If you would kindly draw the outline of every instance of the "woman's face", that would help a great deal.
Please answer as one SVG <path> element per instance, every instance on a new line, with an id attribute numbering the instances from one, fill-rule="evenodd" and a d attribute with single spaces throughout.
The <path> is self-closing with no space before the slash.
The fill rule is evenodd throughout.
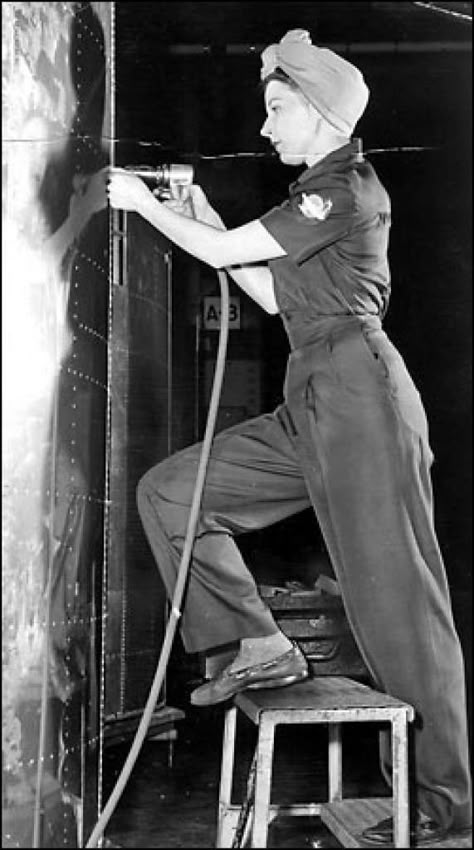
<path id="1" fill-rule="evenodd" d="M 269 139 L 275 148 L 282 162 L 291 165 L 300 165 L 317 152 L 317 135 L 320 118 L 318 114 L 300 92 L 277 80 L 271 80 L 265 89 L 265 102 L 267 117 L 261 129 L 261 135 Z"/>

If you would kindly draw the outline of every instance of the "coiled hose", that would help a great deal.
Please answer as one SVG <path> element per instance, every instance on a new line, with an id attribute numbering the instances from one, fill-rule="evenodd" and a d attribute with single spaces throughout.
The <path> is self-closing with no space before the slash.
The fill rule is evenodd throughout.
<path id="1" fill-rule="evenodd" d="M 86 844 L 86 848 L 96 848 L 116 807 L 137 759 L 147 732 L 162 686 L 172 647 L 178 621 L 181 615 L 181 604 L 186 585 L 199 515 L 208 462 L 213 439 L 225 367 L 229 325 L 229 290 L 225 271 L 217 270 L 221 296 L 221 315 L 219 341 L 213 383 L 205 431 L 189 516 L 184 546 L 171 605 L 171 612 L 167 625 L 157 669 L 142 716 L 128 755 L 117 781 L 97 822 Z"/>

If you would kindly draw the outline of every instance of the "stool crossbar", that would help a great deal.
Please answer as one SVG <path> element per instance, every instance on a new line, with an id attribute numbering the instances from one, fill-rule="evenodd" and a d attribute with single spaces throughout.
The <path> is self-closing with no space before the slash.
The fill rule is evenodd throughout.
<path id="1" fill-rule="evenodd" d="M 314 678 L 288 687 L 276 689 L 248 690 L 237 695 L 225 714 L 216 847 L 236 847 L 234 841 L 242 807 L 231 803 L 238 710 L 244 713 L 258 728 L 254 765 L 254 796 L 251 823 L 251 845 L 254 849 L 267 847 L 268 824 L 278 815 L 319 816 L 346 848 L 364 846 L 357 837 L 364 828 L 393 813 L 394 821 L 394 846 L 408 848 L 409 843 L 408 735 L 407 726 L 414 717 L 414 709 L 409 705 L 344 676 Z M 329 800 L 283 806 L 270 803 L 274 751 L 275 729 L 278 724 L 322 724 L 328 724 L 328 776 Z M 372 722 L 390 722 L 392 735 L 392 797 L 367 800 L 342 800 L 342 746 L 341 723 Z M 242 846 L 248 833 L 244 830 Z"/>

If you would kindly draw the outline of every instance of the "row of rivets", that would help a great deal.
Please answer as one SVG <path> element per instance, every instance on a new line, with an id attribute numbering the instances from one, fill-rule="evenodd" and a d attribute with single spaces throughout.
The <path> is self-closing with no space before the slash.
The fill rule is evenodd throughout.
<path id="1" fill-rule="evenodd" d="M 45 495 L 50 496 L 50 489 L 42 490 L 37 488 L 33 489 L 26 487 L 19 487 L 9 484 L 5 484 L 2 489 L 6 497 L 12 495 L 32 496 L 36 498 L 39 498 Z M 114 500 L 107 500 L 85 493 L 74 492 L 73 496 L 74 500 L 81 500 L 102 505 L 112 505 Z M 55 496 L 59 498 L 64 495 L 62 491 L 55 491 Z"/>
<path id="2" fill-rule="evenodd" d="M 98 263 L 89 256 L 78 249 L 77 253 L 84 259 L 88 262 L 96 269 L 108 278 L 108 272 Z M 77 271 L 77 266 L 75 268 Z"/>

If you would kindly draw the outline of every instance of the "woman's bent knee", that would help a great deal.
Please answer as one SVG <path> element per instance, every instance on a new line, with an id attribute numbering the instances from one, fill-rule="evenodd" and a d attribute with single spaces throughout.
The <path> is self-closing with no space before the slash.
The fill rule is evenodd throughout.
<path id="1" fill-rule="evenodd" d="M 169 505 L 179 501 L 180 493 L 184 486 L 180 482 L 179 472 L 173 462 L 173 456 L 164 460 L 150 469 L 142 476 L 137 485 L 136 492 L 137 503 L 138 509 L 141 515 L 144 506 L 152 498 L 155 506 L 163 504 Z"/>
<path id="2" fill-rule="evenodd" d="M 136 496 L 139 513 L 152 494 L 155 498 L 159 498 L 161 487 L 158 486 L 161 478 L 160 471 L 162 464 L 158 464 L 147 471 L 140 479 L 136 488 Z"/>

